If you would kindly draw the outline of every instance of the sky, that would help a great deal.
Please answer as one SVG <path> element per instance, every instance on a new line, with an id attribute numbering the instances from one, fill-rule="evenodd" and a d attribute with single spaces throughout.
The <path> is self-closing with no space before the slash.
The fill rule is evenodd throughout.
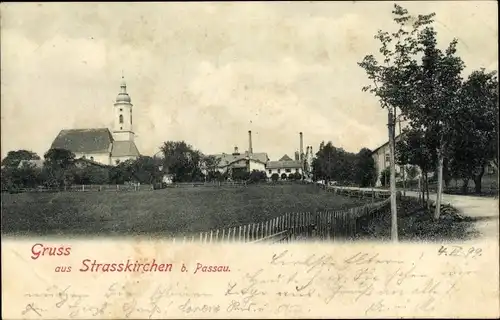
<path id="1" fill-rule="evenodd" d="M 43 156 L 61 129 L 113 127 L 113 108 L 123 72 L 133 104 L 135 140 L 140 152 L 145 155 L 154 155 L 164 141 L 183 140 L 207 154 L 231 152 L 236 145 L 240 151 L 248 149 L 248 129 L 253 131 L 253 152 L 266 152 L 273 161 L 285 154 L 292 156 L 299 147 L 299 132 L 303 131 L 305 147 L 311 145 L 315 153 L 321 141 L 331 141 L 336 146 L 355 153 L 362 147 L 374 149 L 387 140 L 387 115 L 374 96 L 360 90 L 369 82 L 363 69 L 357 65 L 365 55 L 378 53 L 378 42 L 373 37 L 379 29 L 394 31 L 391 13 L 393 2 L 288 2 L 114 3 L 1 3 L 1 158 L 10 150 L 29 149 Z M 444 49 L 455 36 L 459 41 L 458 50 L 466 65 L 465 75 L 476 69 L 498 70 L 497 1 L 432 1 L 399 3 L 413 14 L 436 13 L 435 26 L 440 47 Z"/>

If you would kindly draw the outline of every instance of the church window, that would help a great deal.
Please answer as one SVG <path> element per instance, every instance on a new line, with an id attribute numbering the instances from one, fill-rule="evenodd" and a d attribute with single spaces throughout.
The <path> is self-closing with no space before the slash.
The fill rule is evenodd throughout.
<path id="1" fill-rule="evenodd" d="M 132 114 L 130 114 L 130 124 L 132 124 Z"/>
<path id="2" fill-rule="evenodd" d="M 119 117 L 119 122 L 120 124 L 123 123 L 123 115 L 120 114 Z"/>
<path id="3" fill-rule="evenodd" d="M 121 108 L 118 110 L 123 111 L 123 109 Z"/>
<path id="4" fill-rule="evenodd" d="M 121 130 L 124 128 L 120 127 L 120 131 Z"/>

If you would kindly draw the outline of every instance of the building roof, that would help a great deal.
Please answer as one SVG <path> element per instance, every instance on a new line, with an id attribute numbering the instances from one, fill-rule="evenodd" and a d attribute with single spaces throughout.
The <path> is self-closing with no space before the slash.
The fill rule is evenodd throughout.
<path id="1" fill-rule="evenodd" d="M 280 159 L 278 160 L 281 161 L 293 161 L 293 159 L 292 159 L 286 154 Z"/>
<path id="2" fill-rule="evenodd" d="M 44 160 L 43 159 L 39 159 L 37 160 L 21 160 L 18 166 L 18 168 L 27 167 L 42 168 L 44 164 Z"/>
<path id="3" fill-rule="evenodd" d="M 106 128 L 92 128 L 90 129 L 79 129 L 61 130 L 60 132 L 53 142 L 51 148 L 65 149 L 75 153 L 109 153 L 113 139 L 111 132 Z"/>
<path id="4" fill-rule="evenodd" d="M 269 161 L 266 166 L 266 169 L 295 169 L 302 168 L 302 164 L 301 161 L 292 160 L 290 161 Z"/>
<path id="5" fill-rule="evenodd" d="M 227 154 L 225 153 L 212 155 L 216 158 L 221 160 L 219 162 L 219 167 L 224 167 L 236 161 L 243 159 L 250 159 L 261 163 L 266 164 L 269 160 L 267 153 L 253 153 L 249 154 L 247 150 L 246 152 L 240 154 L 234 155 L 236 154 Z"/>
<path id="6" fill-rule="evenodd" d="M 75 164 L 79 166 L 93 166 L 106 167 L 110 167 L 109 165 L 103 164 L 93 160 L 85 158 L 82 157 L 82 158 L 75 159 Z"/>
<path id="7" fill-rule="evenodd" d="M 372 154 L 376 153 L 378 150 L 388 145 L 389 143 L 389 141 L 386 142 L 378 147 L 372 151 Z M 397 134 L 399 135 L 395 136 L 395 141 L 398 141 L 401 137 L 401 135 Z"/>
<path id="8" fill-rule="evenodd" d="M 132 141 L 115 141 L 112 143 L 112 147 L 111 156 L 114 157 L 131 156 L 135 156 L 137 157 L 140 155 L 138 150 L 134 142 Z"/>

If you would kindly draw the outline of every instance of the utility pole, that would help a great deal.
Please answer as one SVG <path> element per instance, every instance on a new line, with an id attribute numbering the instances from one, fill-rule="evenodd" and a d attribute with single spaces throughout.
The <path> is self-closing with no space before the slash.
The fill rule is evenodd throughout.
<path id="1" fill-rule="evenodd" d="M 402 171 L 403 189 L 403 196 L 406 196 L 406 187 L 405 172 L 406 166 L 403 164 L 401 171 Z M 401 122 L 404 121 L 400 118 L 404 115 L 400 114 L 398 117 L 399 131 L 399 135 L 401 139 L 402 130 L 401 129 Z"/>
<path id="2" fill-rule="evenodd" d="M 396 186 L 395 171 L 395 118 L 393 112 L 389 108 L 388 119 L 389 145 L 390 149 L 390 188 L 391 210 L 391 238 L 392 242 L 398 242 L 397 212 Z"/>

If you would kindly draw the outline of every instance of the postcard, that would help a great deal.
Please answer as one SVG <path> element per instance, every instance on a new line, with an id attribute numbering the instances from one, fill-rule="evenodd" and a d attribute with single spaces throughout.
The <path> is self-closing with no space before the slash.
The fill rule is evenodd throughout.
<path id="1" fill-rule="evenodd" d="M 458 318 L 496 318 L 500 317 L 498 161 L 498 9 L 494 1 L 360 2 L 356 1 L 279 2 L 1 3 L 1 139 L 2 319 L 121 319 Z"/>

